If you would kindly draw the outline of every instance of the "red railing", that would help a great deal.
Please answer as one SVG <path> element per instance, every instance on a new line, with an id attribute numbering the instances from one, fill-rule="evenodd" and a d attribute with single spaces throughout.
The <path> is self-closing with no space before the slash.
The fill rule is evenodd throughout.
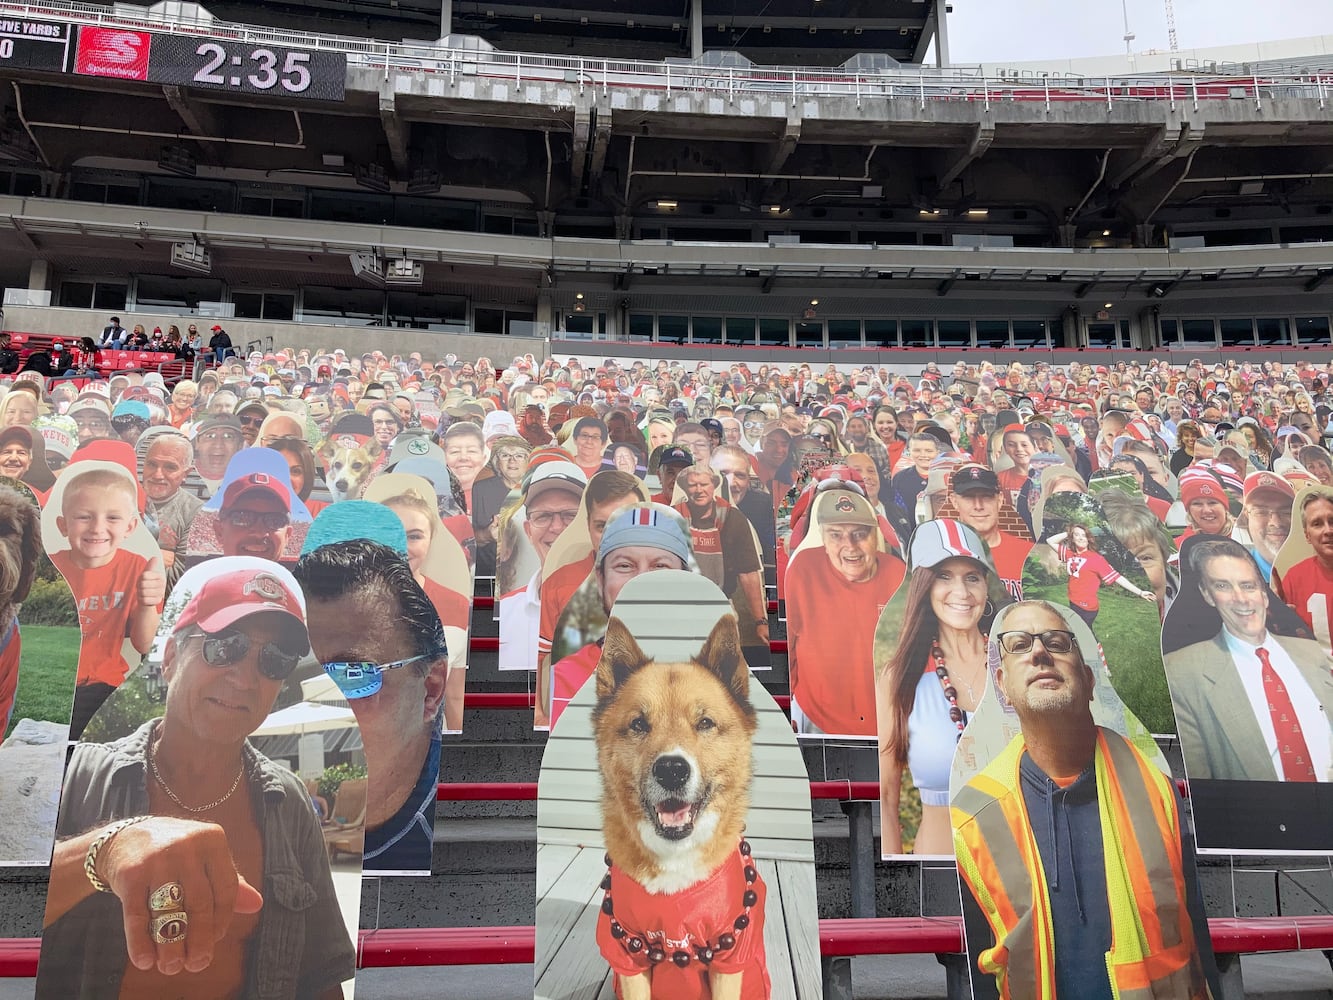
<path id="1" fill-rule="evenodd" d="M 531 926 L 365 930 L 359 934 L 358 968 L 378 968 L 515 964 L 532 963 L 535 952 L 535 929 Z M 962 921 L 957 917 L 904 917 L 819 920 L 820 953 L 826 958 L 872 955 L 959 953 L 963 950 Z M 1209 923 L 1214 952 L 1221 954 L 1333 949 L 1333 917 L 1210 918 Z M 0 939 L 0 978 L 33 978 L 36 974 L 40 938 Z"/>

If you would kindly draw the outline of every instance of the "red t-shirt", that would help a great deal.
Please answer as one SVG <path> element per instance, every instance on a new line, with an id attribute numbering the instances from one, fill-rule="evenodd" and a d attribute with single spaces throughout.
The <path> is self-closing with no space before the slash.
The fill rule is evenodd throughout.
<path id="1" fill-rule="evenodd" d="M 1023 600 L 1023 568 L 1027 557 L 1033 547 L 1033 543 L 1002 531 L 1000 535 L 1000 541 L 990 547 L 990 552 L 997 574 L 1009 594 L 1016 600 Z"/>
<path id="2" fill-rule="evenodd" d="M 998 484 L 1012 504 L 1016 507 L 1019 494 L 1030 478 L 1015 467 L 1011 467 L 996 474 Z"/>
<path id="3" fill-rule="evenodd" d="M 904 579 L 905 563 L 886 553 L 878 553 L 878 569 L 874 577 L 862 583 L 850 583 L 834 569 L 821 546 L 798 551 L 791 559 L 786 576 L 790 688 L 800 708 L 826 735 L 876 737 L 873 646 L 880 613 Z"/>
<path id="4" fill-rule="evenodd" d="M 7 728 L 15 700 L 21 657 L 21 638 L 16 619 L 3 631 L 3 635 L 0 639 L 0 732 Z"/>
<path id="5" fill-rule="evenodd" d="M 747 887 L 744 860 L 738 851 L 707 879 L 678 893 L 667 895 L 651 894 L 621 870 L 612 865 L 610 894 L 616 921 L 628 934 L 619 941 L 611 935 L 612 915 L 600 911 L 595 935 L 602 955 L 617 976 L 616 995 L 621 996 L 619 976 L 632 976 L 652 968 L 652 997 L 656 1000 L 710 1000 L 712 994 L 708 979 L 709 971 L 724 974 L 743 973 L 740 1000 L 768 1000 L 771 992 L 764 942 L 766 887 L 758 875 L 751 887 L 759 898 L 750 911 L 750 926 L 737 933 L 733 921 L 744 912 L 743 897 Z M 708 966 L 697 960 L 694 947 L 716 947 L 722 934 L 733 933 L 736 943 L 731 950 L 717 951 Z M 670 956 L 679 949 L 688 953 L 692 959 L 684 969 L 675 965 Z M 647 952 L 656 945 L 668 955 L 665 960 L 653 966 Z M 646 943 L 642 950 L 631 954 L 624 942 L 635 936 Z"/>
<path id="6" fill-rule="evenodd" d="M 586 645 L 574 653 L 560 660 L 552 669 L 552 693 L 549 726 L 553 729 L 560 715 L 573 697 L 595 671 L 601 655 L 601 644 L 593 642 Z"/>
<path id="7" fill-rule="evenodd" d="M 427 575 L 423 589 L 434 607 L 443 625 L 457 627 L 467 631 L 470 627 L 470 601 L 462 594 L 448 588 Z"/>
<path id="8" fill-rule="evenodd" d="M 1068 598 L 1070 603 L 1086 611 L 1095 611 L 1099 609 L 1099 589 L 1104 584 L 1113 584 L 1120 579 L 1120 574 L 1097 552 L 1090 550 L 1076 553 L 1061 544 L 1058 554 L 1065 563 L 1069 578 L 1068 587 Z"/>
<path id="9" fill-rule="evenodd" d="M 550 653 L 559 617 L 573 595 L 593 571 L 594 554 L 590 552 L 580 560 L 561 567 L 541 582 L 539 594 L 540 608 L 538 643 L 538 656 L 542 657 Z M 537 669 L 538 664 L 532 664 L 532 669 Z"/>
<path id="10" fill-rule="evenodd" d="M 1293 566 L 1283 575 L 1274 570 L 1272 581 L 1273 590 L 1311 628 L 1320 644 L 1328 651 L 1331 644 L 1330 623 L 1333 619 L 1333 574 L 1328 573 L 1315 557 L 1311 557 Z"/>
<path id="11" fill-rule="evenodd" d="M 70 559 L 70 550 L 66 549 L 51 555 L 52 563 L 69 584 L 78 608 L 82 638 L 76 677 L 76 684 L 104 683 L 118 688 L 130 668 L 122 653 L 122 645 L 127 634 L 129 619 L 140 607 L 138 600 L 138 583 L 149 564 L 145 557 L 121 548 L 105 566 L 89 570 L 75 568 Z"/>

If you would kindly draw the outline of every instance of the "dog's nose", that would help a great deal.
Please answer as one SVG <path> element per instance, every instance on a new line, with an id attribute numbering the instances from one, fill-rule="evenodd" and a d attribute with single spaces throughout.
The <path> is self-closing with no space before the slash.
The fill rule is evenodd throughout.
<path id="1" fill-rule="evenodd" d="M 691 770 L 689 762 L 682 757 L 673 755 L 658 758 L 653 767 L 653 774 L 660 785 L 667 791 L 679 791 L 686 783 L 690 777 Z"/>

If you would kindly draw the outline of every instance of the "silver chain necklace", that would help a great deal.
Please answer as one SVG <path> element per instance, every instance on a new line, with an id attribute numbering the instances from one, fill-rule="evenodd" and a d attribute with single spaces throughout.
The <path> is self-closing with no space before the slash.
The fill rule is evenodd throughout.
<path id="1" fill-rule="evenodd" d="M 239 768 L 236 777 L 228 791 L 216 800 L 201 806 L 191 806 L 182 801 L 170 787 L 159 772 L 154 757 L 151 739 L 147 754 L 147 762 L 151 773 L 156 782 L 168 796 L 177 806 L 190 813 L 197 814 L 206 812 L 223 804 L 236 792 L 244 773 L 244 764 Z"/>

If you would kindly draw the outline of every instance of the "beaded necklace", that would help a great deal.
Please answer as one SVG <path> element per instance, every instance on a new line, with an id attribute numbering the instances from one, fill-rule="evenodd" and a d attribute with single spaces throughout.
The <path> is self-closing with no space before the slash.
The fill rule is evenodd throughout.
<path id="1" fill-rule="evenodd" d="M 608 870 L 601 883 L 604 895 L 600 910 L 610 918 L 610 934 L 629 954 L 636 955 L 646 948 L 648 961 L 655 965 L 668 959 L 679 968 L 687 968 L 693 960 L 707 967 L 718 953 L 730 950 L 736 946 L 736 937 L 751 925 L 751 908 L 758 902 L 758 895 L 753 886 L 759 876 L 751 858 L 751 845 L 742 839 L 739 845 L 747 887 L 742 896 L 743 910 L 732 923 L 733 932 L 729 931 L 720 935 L 715 944 L 693 945 L 694 956 L 683 950 L 676 950 L 669 955 L 659 945 L 646 943 L 644 938 L 625 929 L 614 917 L 614 907 L 610 890 L 612 882 L 611 870 L 612 862 L 609 853 L 604 857 Z"/>
<path id="2" fill-rule="evenodd" d="M 938 637 L 932 641 L 931 652 L 932 661 L 936 675 L 940 681 L 944 695 L 950 706 L 949 717 L 956 727 L 960 736 L 963 732 L 967 724 L 967 714 L 958 706 L 957 691 L 950 678 L 945 658 L 940 647 Z M 982 636 L 983 644 L 988 644 L 988 636 Z"/>

